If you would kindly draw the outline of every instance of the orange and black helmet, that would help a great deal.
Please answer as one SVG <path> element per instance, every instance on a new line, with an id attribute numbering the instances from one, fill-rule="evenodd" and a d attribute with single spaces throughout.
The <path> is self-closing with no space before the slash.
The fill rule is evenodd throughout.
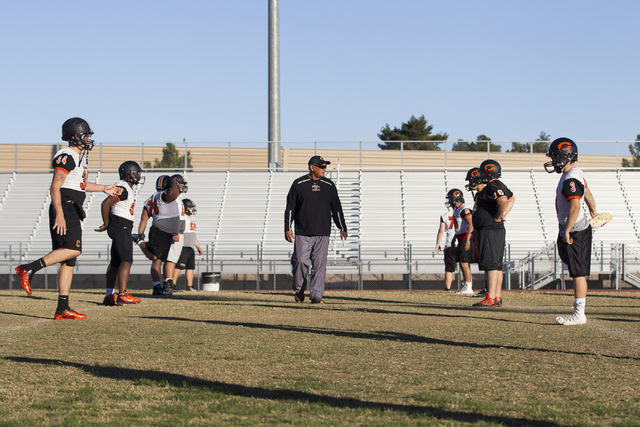
<path id="1" fill-rule="evenodd" d="M 501 168 L 500 164 L 496 161 L 491 159 L 489 159 L 482 162 L 479 168 L 479 175 L 482 183 L 487 183 L 493 179 L 501 178 Z"/>
<path id="2" fill-rule="evenodd" d="M 463 203 L 465 202 L 464 197 L 462 191 L 456 188 L 450 190 L 449 191 L 446 196 L 445 206 L 454 209 L 458 206 L 459 203 Z"/>
<path id="3" fill-rule="evenodd" d="M 551 158 L 551 161 L 544 163 L 545 170 L 549 173 L 562 173 L 562 170 L 567 163 L 578 161 L 578 152 L 577 145 L 570 138 L 562 137 L 553 141 L 550 145 L 546 156 Z"/>
<path id="4" fill-rule="evenodd" d="M 473 188 L 481 184 L 482 183 L 480 177 L 479 172 L 479 168 L 475 167 L 469 170 L 466 175 L 465 179 L 468 183 L 465 186 L 466 190 L 471 192 Z"/>

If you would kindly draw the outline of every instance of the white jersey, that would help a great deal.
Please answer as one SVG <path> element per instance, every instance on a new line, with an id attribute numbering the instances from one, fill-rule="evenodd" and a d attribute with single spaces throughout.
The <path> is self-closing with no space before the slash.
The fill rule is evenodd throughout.
<path id="1" fill-rule="evenodd" d="M 463 203 L 457 208 L 453 211 L 453 216 L 455 223 L 456 228 L 455 235 L 461 235 L 468 233 L 468 224 L 465 220 L 466 216 L 472 215 L 472 211 Z"/>
<path id="2" fill-rule="evenodd" d="M 81 205 L 84 201 L 88 174 L 88 166 L 87 157 L 79 154 L 70 147 L 66 147 L 58 151 L 54 156 L 52 161 L 52 165 L 55 170 L 61 170 L 67 174 L 64 182 L 61 187 L 61 194 L 79 202 Z"/>
<path id="3" fill-rule="evenodd" d="M 184 231 L 184 247 L 188 247 L 195 248 L 196 234 L 196 224 L 189 215 L 185 215 L 186 218 L 185 223 L 186 227 Z"/>
<path id="4" fill-rule="evenodd" d="M 116 185 L 117 192 L 115 196 L 119 201 L 110 207 L 110 215 L 118 216 L 133 223 L 134 219 L 135 193 L 128 183 L 124 181 L 119 181 Z"/>
<path id="5" fill-rule="evenodd" d="M 162 194 L 166 192 L 164 191 L 154 194 L 145 201 L 145 208 L 153 220 L 153 226 L 155 226 L 161 230 L 171 234 L 176 235 L 180 233 L 180 210 L 178 204 L 173 201 L 169 203 L 163 201 Z"/>
<path id="6" fill-rule="evenodd" d="M 581 169 L 575 167 L 563 174 L 559 181 L 556 191 L 556 208 L 559 225 L 559 232 L 564 234 L 564 229 L 568 219 L 570 206 L 570 200 L 575 199 L 579 199 L 581 203 L 587 186 L 586 177 Z M 570 232 L 581 231 L 589 227 L 589 222 L 581 206 L 575 223 Z"/>
<path id="7" fill-rule="evenodd" d="M 445 244 L 444 249 L 451 247 L 453 239 L 456 233 L 455 222 L 453 216 L 453 211 L 450 210 L 442 214 L 440 218 L 440 222 L 445 224 Z"/>
<path id="8" fill-rule="evenodd" d="M 178 195 L 180 196 L 175 200 L 175 203 L 177 203 L 180 214 L 180 234 L 184 233 L 187 228 L 187 217 L 182 199 L 182 195 Z"/>

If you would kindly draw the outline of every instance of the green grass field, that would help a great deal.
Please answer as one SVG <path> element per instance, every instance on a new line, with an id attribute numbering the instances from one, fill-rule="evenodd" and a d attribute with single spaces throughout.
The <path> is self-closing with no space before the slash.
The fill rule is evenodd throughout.
<path id="1" fill-rule="evenodd" d="M 505 292 L 503 309 L 472 309 L 475 298 L 437 292 L 326 292 L 326 305 L 295 304 L 289 292 L 183 292 L 172 298 L 153 298 L 149 294 L 133 293 L 144 299 L 138 306 L 102 307 L 102 291 L 72 291 L 71 307 L 90 316 L 80 321 L 52 321 L 57 292 L 36 290 L 31 298 L 21 291 L 0 291 L 0 426 L 65 425 L 167 426 L 188 425 L 439 425 L 509 425 L 570 426 L 595 425 L 636 426 L 640 424 L 640 292 L 591 292 L 587 300 L 587 325 L 566 327 L 554 324 L 556 315 L 569 313 L 574 299 L 569 292 Z"/>

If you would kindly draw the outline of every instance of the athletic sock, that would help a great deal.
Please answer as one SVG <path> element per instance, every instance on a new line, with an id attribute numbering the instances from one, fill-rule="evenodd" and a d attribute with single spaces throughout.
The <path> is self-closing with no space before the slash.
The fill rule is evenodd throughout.
<path id="1" fill-rule="evenodd" d="M 161 283 L 161 281 L 154 281 L 153 284 L 154 287 L 159 286 Z"/>
<path id="2" fill-rule="evenodd" d="M 40 270 L 46 266 L 44 261 L 43 258 L 39 259 L 24 266 L 24 267 L 27 271 L 31 271 L 34 273 Z"/>
<path id="3" fill-rule="evenodd" d="M 115 293 L 115 289 L 113 288 L 106 288 L 106 292 L 105 295 L 108 296 L 113 295 Z"/>
<path id="4" fill-rule="evenodd" d="M 575 301 L 575 308 L 578 313 L 583 314 L 584 314 L 585 310 L 586 302 L 586 298 L 576 298 Z"/>
<path id="5" fill-rule="evenodd" d="M 70 308 L 69 305 L 69 296 L 67 295 L 59 295 L 58 302 L 57 312 L 61 313 L 65 310 Z"/>

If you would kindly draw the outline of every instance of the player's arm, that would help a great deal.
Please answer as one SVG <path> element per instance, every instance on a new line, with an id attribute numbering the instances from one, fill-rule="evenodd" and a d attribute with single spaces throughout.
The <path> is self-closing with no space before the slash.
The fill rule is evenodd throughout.
<path id="1" fill-rule="evenodd" d="M 168 204 L 174 201 L 179 197 L 180 193 L 179 186 L 178 188 L 177 181 L 177 177 L 175 177 L 171 179 L 170 183 L 170 187 L 169 189 L 164 191 L 161 195 L 163 201 Z"/>
<path id="2" fill-rule="evenodd" d="M 284 216 L 285 240 L 293 244 L 295 236 L 291 229 L 291 225 L 293 221 L 294 211 L 295 213 L 296 198 L 294 186 L 296 184 L 293 184 L 288 193 L 286 206 Z"/>
<path id="3" fill-rule="evenodd" d="M 564 242 L 568 244 L 572 244 L 573 240 L 570 236 L 570 231 L 575 224 L 579 214 L 581 207 L 579 198 L 571 198 L 569 201 L 569 212 L 564 232 L 563 237 Z"/>
<path id="4" fill-rule="evenodd" d="M 85 191 L 90 192 L 103 192 L 110 196 L 113 196 L 117 194 L 116 184 L 105 185 L 101 184 L 97 184 L 89 182 L 87 182 L 86 185 Z"/>
<path id="5" fill-rule="evenodd" d="M 436 240 L 436 244 L 435 249 L 436 253 L 440 253 L 440 243 L 445 232 L 445 230 L 446 226 L 444 222 L 440 221 L 439 231 L 438 232 Z"/>
<path id="6" fill-rule="evenodd" d="M 203 255 L 203 251 L 197 238 L 196 236 L 195 242 L 195 246 L 199 252 L 199 255 Z"/>
<path id="7" fill-rule="evenodd" d="M 150 217 L 146 207 L 144 207 L 142 212 L 139 225 L 138 228 L 138 234 L 142 234 L 145 232 L 147 223 Z"/>
<path id="8" fill-rule="evenodd" d="M 119 200 L 116 196 L 109 196 L 104 199 L 101 205 L 101 212 L 103 223 L 98 229 L 94 230 L 98 232 L 102 232 L 106 230 L 109 224 L 109 217 L 111 206 L 115 205 Z"/>
<path id="9" fill-rule="evenodd" d="M 513 195 L 508 200 L 506 196 L 498 199 L 496 202 L 497 206 L 497 212 L 494 218 L 495 222 L 502 222 L 506 220 L 506 217 L 511 210 L 514 204 L 515 200 L 515 195 Z"/>
<path id="10" fill-rule="evenodd" d="M 348 233 L 344 216 L 340 200 L 336 189 L 334 186 L 333 190 L 334 190 L 333 200 L 331 204 L 331 208 L 333 215 L 333 219 L 336 226 L 341 230 L 340 235 L 342 239 L 346 239 L 348 237 Z"/>
<path id="11" fill-rule="evenodd" d="M 68 172 L 55 168 L 52 182 L 50 188 L 50 192 L 52 201 L 51 202 L 54 208 L 55 214 L 55 220 L 52 228 L 57 231 L 57 234 L 66 235 L 66 223 L 62 206 L 60 190 L 66 179 Z"/>
<path id="12" fill-rule="evenodd" d="M 463 219 L 468 225 L 468 230 L 466 234 L 465 245 L 465 250 L 469 251 L 470 247 L 471 237 L 474 230 L 473 226 L 472 217 L 471 211 L 468 211 L 468 213 Z"/>
<path id="13" fill-rule="evenodd" d="M 598 215 L 596 208 L 596 205 L 595 200 L 590 190 L 587 186 L 585 186 L 585 190 L 584 199 L 586 203 L 590 213 L 591 217 L 594 217 Z"/>

